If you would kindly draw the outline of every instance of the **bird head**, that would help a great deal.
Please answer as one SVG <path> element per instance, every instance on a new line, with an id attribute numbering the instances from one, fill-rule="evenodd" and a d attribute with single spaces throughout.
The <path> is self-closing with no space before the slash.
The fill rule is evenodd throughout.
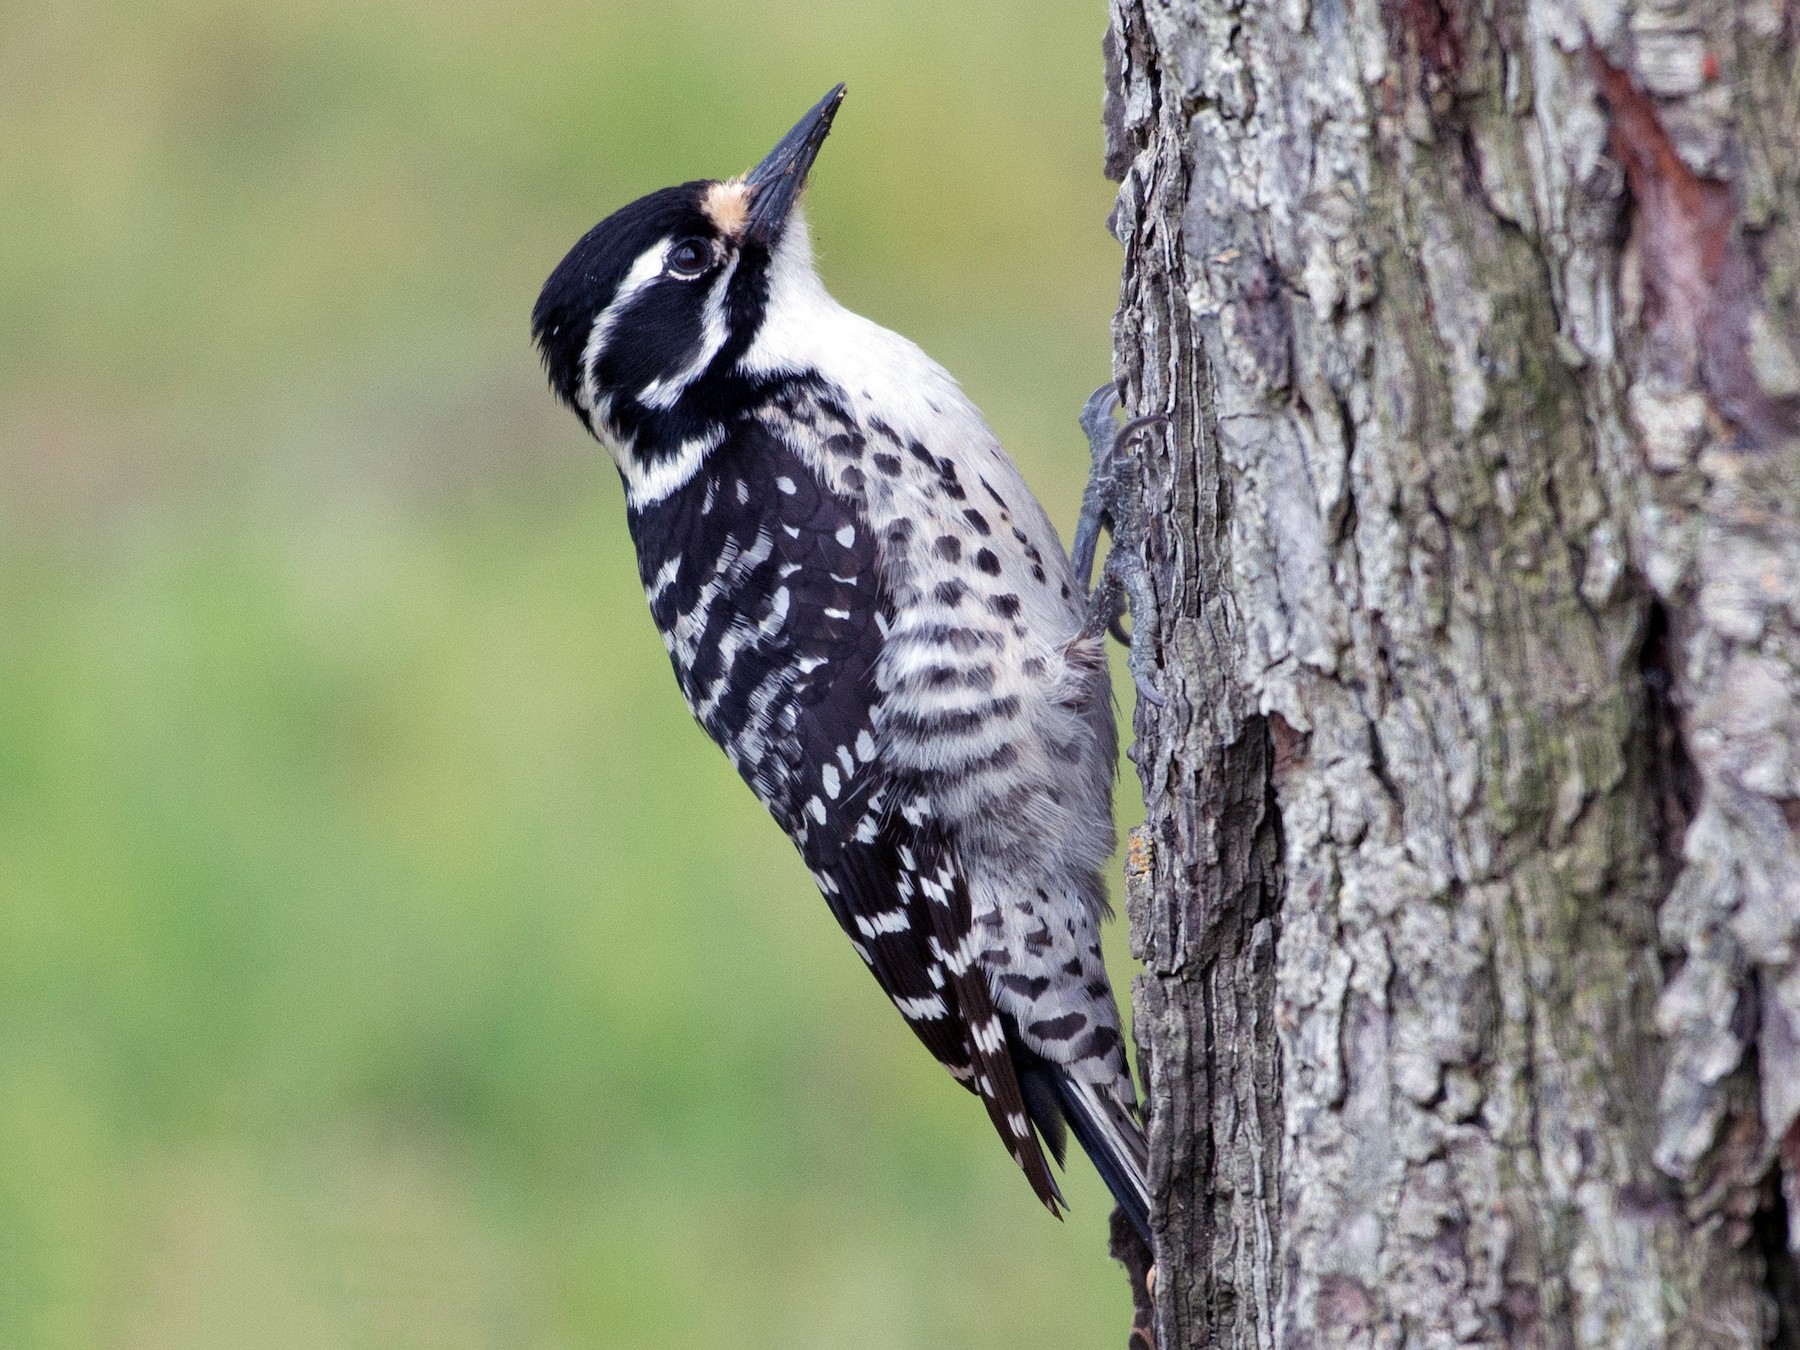
<path id="1" fill-rule="evenodd" d="M 554 390 L 610 449 L 629 476 L 633 460 L 675 453 L 676 448 L 708 434 L 756 382 L 746 363 L 773 297 L 784 287 L 818 287 L 797 200 L 845 92 L 841 82 L 811 109 L 754 168 L 736 179 L 693 181 L 648 194 L 613 213 L 584 235 L 549 276 L 533 312 L 533 332 Z"/>

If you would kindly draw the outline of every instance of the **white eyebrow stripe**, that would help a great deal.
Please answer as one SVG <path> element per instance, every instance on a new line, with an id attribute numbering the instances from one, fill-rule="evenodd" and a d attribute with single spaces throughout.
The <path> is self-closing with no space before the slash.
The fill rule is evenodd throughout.
<path id="1" fill-rule="evenodd" d="M 596 318 L 581 357 L 581 383 L 578 392 L 578 400 L 583 411 L 591 413 L 600 399 L 594 375 L 600 356 L 611 328 L 624 308 L 636 294 L 662 273 L 671 240 L 663 240 L 640 254 L 626 274 L 608 305 Z"/>

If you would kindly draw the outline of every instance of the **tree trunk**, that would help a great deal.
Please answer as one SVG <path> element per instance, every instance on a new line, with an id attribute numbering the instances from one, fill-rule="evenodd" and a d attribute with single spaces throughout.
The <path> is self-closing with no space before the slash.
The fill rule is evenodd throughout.
<path id="1" fill-rule="evenodd" d="M 1138 701 L 1135 753 L 1149 809 L 1127 863 L 1138 1029 L 1150 1100 L 1160 1347 L 1452 1346 L 1739 1347 L 1800 1344 L 1790 1208 L 1800 1195 L 1800 154 L 1800 5 L 1791 0 L 1112 0 L 1106 121 L 1125 271 L 1115 347 L 1128 412 L 1169 415 L 1142 443 L 1145 546 L 1157 611 L 1133 616 L 1153 698 Z"/>

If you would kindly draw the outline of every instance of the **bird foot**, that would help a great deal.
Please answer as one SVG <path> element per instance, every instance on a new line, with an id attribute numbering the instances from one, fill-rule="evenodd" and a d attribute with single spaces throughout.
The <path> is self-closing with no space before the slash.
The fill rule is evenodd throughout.
<path id="1" fill-rule="evenodd" d="M 1139 696 L 1156 707 L 1166 702 L 1149 680 L 1148 657 L 1120 626 L 1120 617 L 1130 612 L 1133 632 L 1154 630 L 1157 612 L 1154 588 L 1142 555 L 1141 467 L 1131 445 L 1145 429 L 1169 421 L 1162 413 L 1150 414 L 1119 423 L 1113 417 L 1120 403 L 1114 386 L 1105 385 L 1088 398 L 1079 420 L 1089 442 L 1092 466 L 1073 542 L 1072 562 L 1083 587 L 1088 589 L 1088 616 L 1081 635 L 1089 638 L 1107 631 L 1132 650 L 1128 661 Z M 1097 585 L 1091 582 L 1100 532 L 1104 527 L 1113 539 Z"/>
<path id="2" fill-rule="evenodd" d="M 1115 1210 L 1111 1220 L 1110 1253 L 1126 1270 L 1130 1279 L 1133 1302 L 1133 1319 L 1128 1341 L 1128 1350 L 1157 1350 L 1153 1302 L 1157 1279 L 1157 1267 L 1153 1261 L 1150 1247 L 1131 1224 L 1122 1210 Z"/>

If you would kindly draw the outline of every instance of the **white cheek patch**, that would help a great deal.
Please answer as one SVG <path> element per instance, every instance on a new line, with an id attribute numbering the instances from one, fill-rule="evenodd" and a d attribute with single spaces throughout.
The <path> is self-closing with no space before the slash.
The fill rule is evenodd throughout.
<path id="1" fill-rule="evenodd" d="M 664 240 L 648 249 L 636 259 L 607 306 L 596 318 L 581 357 L 582 380 L 578 393 L 578 402 L 583 411 L 592 414 L 600 401 L 595 372 L 611 329 L 624 309 L 643 288 L 662 274 L 670 241 Z"/>
<path id="2" fill-rule="evenodd" d="M 818 330 L 821 318 L 831 320 L 838 307 L 827 293 L 813 266 L 809 232 L 803 214 L 795 210 L 770 257 L 768 276 L 768 298 L 763 319 L 754 341 L 739 364 L 746 372 L 777 373 L 800 369 L 815 361 L 819 353 Z"/>

